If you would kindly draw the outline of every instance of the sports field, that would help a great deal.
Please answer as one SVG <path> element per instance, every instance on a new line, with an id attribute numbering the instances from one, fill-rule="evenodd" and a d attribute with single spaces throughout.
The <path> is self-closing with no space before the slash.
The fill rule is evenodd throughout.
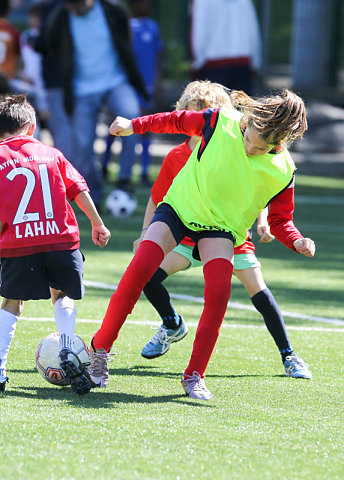
<path id="1" fill-rule="evenodd" d="M 158 317 L 145 299 L 141 298 L 122 330 L 113 350 L 116 354 L 110 368 L 111 378 L 107 390 L 93 390 L 89 395 L 79 398 L 67 387 L 61 388 L 50 385 L 36 372 L 35 351 L 41 339 L 55 330 L 52 305 L 48 301 L 28 302 L 19 323 L 8 361 L 9 384 L 5 395 L 0 396 L 0 446 L 2 459 L 0 478 L 4 480 L 82 480 L 86 478 L 124 480 L 206 480 L 278 480 L 283 479 L 342 480 L 344 476 L 344 349 L 344 256 L 343 247 L 344 225 L 344 179 L 297 176 L 295 222 L 305 235 L 314 239 L 317 247 L 316 258 L 310 259 L 294 254 L 279 243 L 257 245 L 256 253 L 261 262 L 265 279 L 284 313 L 290 339 L 295 350 L 308 363 L 313 374 L 313 381 L 285 378 L 279 354 L 259 314 L 252 310 L 249 298 L 242 286 L 234 278 L 231 300 L 217 345 L 207 370 L 206 384 L 215 397 L 209 402 L 196 401 L 184 396 L 179 379 L 189 359 L 196 327 L 202 307 L 203 282 L 201 268 L 174 275 L 165 283 L 176 296 L 175 304 L 189 326 L 189 335 L 162 357 L 151 361 L 140 357 L 141 348 L 152 335 L 151 324 L 159 324 Z M 140 207 L 130 219 L 116 220 L 105 214 L 104 218 L 112 231 L 112 238 L 105 250 L 99 250 L 91 244 L 88 220 L 78 214 L 82 235 L 82 249 L 86 257 L 85 269 L 86 293 L 84 300 L 78 303 L 76 332 L 88 343 L 99 325 L 111 294 L 111 285 L 117 284 L 131 257 L 132 241 L 138 236 L 149 189 L 137 188 Z"/>

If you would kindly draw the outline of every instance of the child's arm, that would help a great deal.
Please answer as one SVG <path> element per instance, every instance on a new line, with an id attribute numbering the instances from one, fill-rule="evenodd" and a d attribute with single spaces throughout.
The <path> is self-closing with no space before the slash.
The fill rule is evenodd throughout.
<path id="1" fill-rule="evenodd" d="M 268 220 L 272 234 L 282 243 L 289 248 L 308 257 L 313 257 L 315 253 L 315 243 L 309 238 L 305 238 L 295 226 L 293 221 L 294 203 L 294 187 L 289 187 L 274 198 L 270 204 Z"/>
<path id="2" fill-rule="evenodd" d="M 143 224 L 140 237 L 133 242 L 133 251 L 135 254 L 140 244 L 143 239 L 145 234 L 152 219 L 154 215 L 156 208 L 157 205 L 153 202 L 152 197 L 150 197 L 147 203 L 147 204 L 144 217 Z"/>
<path id="3" fill-rule="evenodd" d="M 260 238 L 259 242 L 264 243 L 268 243 L 274 240 L 276 238 L 270 233 L 270 229 L 267 218 L 268 216 L 268 209 L 267 207 L 263 210 L 262 210 L 257 219 L 257 232 L 260 237 Z"/>
<path id="4" fill-rule="evenodd" d="M 105 226 L 101 218 L 98 213 L 93 201 L 91 197 L 87 191 L 81 191 L 74 199 L 78 206 L 85 214 L 89 219 L 92 225 L 92 239 L 94 244 L 102 248 L 107 244 L 111 236 L 110 232 Z"/>
<path id="5" fill-rule="evenodd" d="M 198 112 L 194 111 L 188 111 L 182 110 L 170 112 L 160 113 L 136 118 L 132 120 L 126 119 L 122 117 L 117 117 L 111 125 L 109 129 L 109 134 L 117 136 L 128 136 L 134 133 L 137 134 L 142 134 L 149 131 L 155 133 L 168 133 L 173 134 L 180 133 L 191 136 L 202 136 L 202 129 L 205 123 L 204 113 L 208 110 Z M 211 115 L 216 115 L 218 110 L 209 111 Z"/>

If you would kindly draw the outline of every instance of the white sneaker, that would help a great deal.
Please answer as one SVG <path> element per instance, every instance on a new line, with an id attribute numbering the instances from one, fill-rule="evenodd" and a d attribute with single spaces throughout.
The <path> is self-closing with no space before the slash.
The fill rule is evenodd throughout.
<path id="1" fill-rule="evenodd" d="M 312 379 L 312 374 L 309 369 L 307 364 L 302 359 L 295 354 L 286 357 L 284 364 L 285 371 L 285 375 L 293 378 L 297 378 Z"/>
<path id="2" fill-rule="evenodd" d="M 180 324 L 178 328 L 174 330 L 173 329 L 169 329 L 163 325 L 157 328 L 153 328 L 153 330 L 157 330 L 157 332 L 150 341 L 146 343 L 142 350 L 141 354 L 144 358 L 151 359 L 164 355 L 169 349 L 172 343 L 177 342 L 184 338 L 188 332 L 188 328 L 182 317 L 180 315 Z"/>
<path id="3" fill-rule="evenodd" d="M 204 377 L 203 379 L 198 372 L 194 371 L 192 375 L 185 375 L 185 379 L 183 375 L 181 382 L 186 394 L 192 398 L 197 399 L 204 400 L 208 400 L 212 399 L 213 395 L 207 388 L 205 385 Z"/>
<path id="4" fill-rule="evenodd" d="M 109 378 L 109 374 L 108 363 L 114 360 L 112 357 L 115 354 L 107 353 L 105 348 L 98 349 L 94 349 L 91 341 L 90 354 L 90 365 L 88 369 L 89 374 L 92 381 L 92 388 L 105 388 L 108 384 Z"/>

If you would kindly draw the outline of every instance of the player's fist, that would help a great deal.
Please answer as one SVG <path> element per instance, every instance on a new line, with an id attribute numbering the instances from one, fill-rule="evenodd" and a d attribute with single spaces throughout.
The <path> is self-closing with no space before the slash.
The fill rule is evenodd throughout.
<path id="1" fill-rule="evenodd" d="M 315 245 L 314 241 L 309 238 L 303 238 L 294 241 L 293 244 L 294 247 L 297 252 L 302 254 L 308 257 L 313 257 L 315 253 Z"/>
<path id="2" fill-rule="evenodd" d="M 111 135 L 118 136 L 128 136 L 132 134 L 133 134 L 133 129 L 131 120 L 121 117 L 116 117 L 116 118 L 110 126 L 109 128 L 109 132 Z"/>

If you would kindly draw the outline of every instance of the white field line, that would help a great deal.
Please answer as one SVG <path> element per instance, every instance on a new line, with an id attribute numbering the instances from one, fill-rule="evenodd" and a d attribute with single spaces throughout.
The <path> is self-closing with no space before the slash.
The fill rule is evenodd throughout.
<path id="1" fill-rule="evenodd" d="M 317 196 L 299 195 L 295 195 L 295 203 L 310 204 L 335 205 L 344 205 L 344 197 L 326 196 Z"/>
<path id="2" fill-rule="evenodd" d="M 310 331 L 329 332 L 344 333 L 344 328 L 311 327 L 303 326 L 288 326 L 288 330 Z M 240 324 L 236 324 L 228 323 L 224 322 L 220 328 L 247 329 L 266 329 L 266 325 Z M 152 327 L 161 325 L 159 323 L 155 323 L 149 320 L 126 320 L 125 324 L 135 325 L 152 326 Z M 20 317 L 20 321 L 39 322 L 50 322 L 55 323 L 54 318 L 44 317 Z M 92 324 L 100 324 L 101 320 L 99 319 L 87 319 L 77 318 L 77 323 Z M 197 327 L 199 323 L 195 322 L 188 322 L 188 327 Z"/>
<path id="3" fill-rule="evenodd" d="M 310 321 L 332 324 L 339 325 L 344 325 L 344 320 L 332 318 L 320 317 L 316 316 L 312 316 L 300 313 L 295 313 L 286 311 L 282 311 L 283 316 L 291 318 L 300 319 Z M 96 282 L 85 280 L 84 282 L 86 286 L 91 287 L 107 290 L 115 291 L 118 285 L 113 285 L 105 283 L 100 282 Z M 173 298 L 180 300 L 184 300 L 190 302 L 200 303 L 203 304 L 203 297 L 196 297 L 187 295 L 179 294 L 175 294 L 171 293 L 170 296 Z M 230 307 L 228 308 L 237 309 L 255 311 L 257 310 L 253 306 L 244 304 L 237 302 L 230 301 L 228 305 Z"/>
<path id="4" fill-rule="evenodd" d="M 338 234 L 344 233 L 344 226 L 325 225 L 317 224 L 310 224 L 298 223 L 297 225 L 302 231 L 306 230 L 316 232 L 324 232 Z"/>

